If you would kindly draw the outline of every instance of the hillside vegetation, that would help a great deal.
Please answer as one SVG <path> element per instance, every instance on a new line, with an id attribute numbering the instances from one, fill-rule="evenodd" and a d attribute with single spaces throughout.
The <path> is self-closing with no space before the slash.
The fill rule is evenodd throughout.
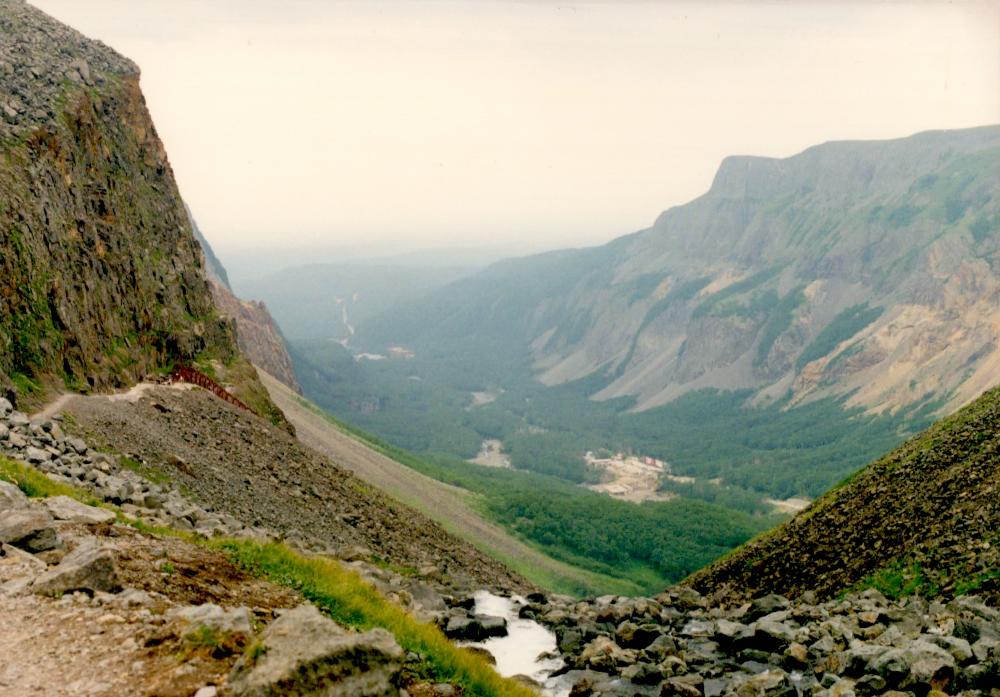
<path id="1" fill-rule="evenodd" d="M 994 389 L 951 417 L 946 418 L 850 478 L 793 519 L 691 577 L 687 582 L 698 589 L 733 601 L 773 592 L 795 597 L 809 591 L 828 598 L 853 587 L 875 587 L 895 597 L 916 592 L 923 595 L 951 597 L 973 591 L 985 597 L 1000 598 L 1000 469 L 996 466 L 1000 450 L 1000 389 Z"/>

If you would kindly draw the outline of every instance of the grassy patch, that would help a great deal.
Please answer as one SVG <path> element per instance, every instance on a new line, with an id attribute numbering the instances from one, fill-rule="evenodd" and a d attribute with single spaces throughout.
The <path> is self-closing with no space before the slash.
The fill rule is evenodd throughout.
<path id="1" fill-rule="evenodd" d="M 865 578 L 850 590 L 861 591 L 870 588 L 876 589 L 888 598 L 897 599 L 908 596 L 917 595 L 927 598 L 935 597 L 940 594 L 940 589 L 934 581 L 930 579 L 927 571 L 917 562 L 896 561 Z"/>
<path id="2" fill-rule="evenodd" d="M 303 557 L 278 544 L 264 544 L 241 540 L 228 540 L 214 545 L 223 550 L 242 567 L 273 582 L 293 588 L 340 624 L 363 630 L 380 627 L 390 630 L 404 649 L 418 653 L 424 658 L 423 677 L 431 680 L 446 681 L 463 686 L 465 695 L 480 697 L 503 695 L 529 697 L 533 692 L 501 677 L 479 657 L 455 646 L 434 626 L 418 622 L 402 609 L 390 603 L 355 573 L 328 559 Z"/>
<path id="3" fill-rule="evenodd" d="M 37 469 L 21 463 L 0 457 L 0 480 L 5 480 L 14 484 L 29 497 L 36 498 L 59 496 L 68 496 L 88 505 L 97 506 L 103 506 L 102 502 L 86 492 L 66 484 L 54 481 L 50 479 Z"/>
<path id="4" fill-rule="evenodd" d="M 39 394 L 42 389 L 40 384 L 32 378 L 22 373 L 17 372 L 13 372 L 10 376 L 11 381 L 16 389 L 19 396 L 27 396 Z"/>
<path id="5" fill-rule="evenodd" d="M 957 579 L 955 583 L 955 595 L 958 596 L 975 592 L 989 582 L 1000 581 L 1000 568 L 996 568 L 968 577 Z"/>

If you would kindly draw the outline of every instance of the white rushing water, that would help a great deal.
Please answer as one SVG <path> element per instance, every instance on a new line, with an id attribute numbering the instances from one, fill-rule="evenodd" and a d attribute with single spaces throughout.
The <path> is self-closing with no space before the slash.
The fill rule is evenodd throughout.
<path id="1" fill-rule="evenodd" d="M 527 602 L 521 597 L 504 598 L 482 590 L 475 593 L 476 614 L 502 617 L 507 620 L 508 635 L 468 644 L 488 650 L 496 658 L 496 670 L 505 677 L 520 675 L 528 676 L 543 686 L 543 694 L 549 697 L 565 697 L 569 692 L 570 686 L 558 678 L 549 678 L 550 674 L 563 665 L 560 658 L 539 658 L 544 654 L 558 654 L 555 634 L 533 620 L 518 618 L 518 610 Z"/>

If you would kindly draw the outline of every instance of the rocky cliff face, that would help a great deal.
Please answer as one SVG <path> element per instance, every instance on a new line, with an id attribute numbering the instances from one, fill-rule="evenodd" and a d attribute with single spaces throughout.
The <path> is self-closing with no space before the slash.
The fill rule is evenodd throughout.
<path id="1" fill-rule="evenodd" d="M 231 327 L 217 315 L 167 157 L 143 101 L 136 66 L 100 43 L 89 40 L 19 0 L 0 0 L 0 253 L 0 379 L 24 392 L 45 381 L 63 382 L 78 389 L 103 388 L 130 383 L 175 361 L 207 354 L 229 361 L 237 352 Z"/>
<path id="2" fill-rule="evenodd" d="M 789 398 L 793 404 L 828 396 L 849 397 L 848 403 L 881 412 L 940 399 L 942 411 L 958 408 L 992 385 L 1000 357 L 1000 302 L 1000 126 L 950 132 L 930 132 L 894 141 L 827 143 L 786 159 L 736 157 L 725 159 L 709 192 L 693 202 L 664 212 L 652 227 L 599 248 L 567 251 L 503 263 L 427 298 L 420 305 L 362 328 L 369 338 L 431 349 L 442 340 L 454 345 L 489 336 L 475 351 L 526 352 L 542 382 L 556 385 L 591 375 L 605 383 L 595 398 L 634 397 L 640 410 L 660 405 L 698 388 L 753 389 L 760 403 Z"/>
<path id="3" fill-rule="evenodd" d="M 204 258 L 203 265 L 215 304 L 221 313 L 235 322 L 238 345 L 241 351 L 252 363 L 278 379 L 282 383 L 301 394 L 301 389 L 297 381 L 292 363 L 281 331 L 265 304 L 260 301 L 245 301 L 236 296 L 230 287 L 226 270 L 188 211 L 189 217 L 195 238 L 201 246 Z"/>

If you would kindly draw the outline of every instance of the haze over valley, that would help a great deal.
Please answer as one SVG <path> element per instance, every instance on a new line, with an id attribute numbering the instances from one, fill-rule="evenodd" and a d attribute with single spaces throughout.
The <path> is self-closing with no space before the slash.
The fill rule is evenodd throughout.
<path id="1" fill-rule="evenodd" d="M 14 695 L 186 697 L 998 697 L 1000 664 L 1000 4 L 984 1 L 893 3 L 424 2 L 0 0 L 0 616 L 0 693 Z"/>

